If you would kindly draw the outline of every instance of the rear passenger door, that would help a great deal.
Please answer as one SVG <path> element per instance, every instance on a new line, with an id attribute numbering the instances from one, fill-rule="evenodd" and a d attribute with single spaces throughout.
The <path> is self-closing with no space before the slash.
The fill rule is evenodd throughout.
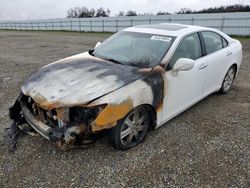
<path id="1" fill-rule="evenodd" d="M 204 89 L 204 93 L 205 95 L 209 95 L 211 93 L 220 89 L 222 81 L 224 77 L 228 67 L 227 64 L 229 64 L 232 52 L 227 46 L 228 46 L 228 42 L 220 35 L 214 32 L 210 31 L 203 31 L 205 32 L 201 32 L 201 35 L 203 40 L 203 44 L 206 55 L 204 56 L 206 63 L 207 67 L 205 67 L 206 71 L 206 81 Z"/>

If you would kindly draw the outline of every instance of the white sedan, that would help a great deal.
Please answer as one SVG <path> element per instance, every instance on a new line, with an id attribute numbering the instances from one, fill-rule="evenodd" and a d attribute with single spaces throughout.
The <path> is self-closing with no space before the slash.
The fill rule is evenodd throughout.
<path id="1" fill-rule="evenodd" d="M 230 89 L 237 74 L 242 60 L 242 47 L 240 42 L 215 29 L 196 26 L 173 24 L 155 24 L 130 27 L 115 34 L 102 43 L 98 43 L 94 50 L 63 59 L 43 67 L 29 77 L 22 86 L 21 93 L 15 103 L 10 109 L 10 117 L 14 122 L 12 126 L 22 128 L 27 123 L 31 128 L 63 149 L 73 146 L 89 143 L 94 134 L 107 129 L 110 141 L 117 149 L 128 149 L 137 145 L 143 141 L 150 128 L 157 128 L 213 92 L 227 93 Z"/>

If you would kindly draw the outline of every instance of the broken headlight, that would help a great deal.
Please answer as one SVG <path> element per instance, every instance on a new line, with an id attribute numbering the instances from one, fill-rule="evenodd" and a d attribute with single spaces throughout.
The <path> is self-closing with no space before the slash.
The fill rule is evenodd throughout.
<path id="1" fill-rule="evenodd" d="M 81 123 L 89 124 L 92 121 L 96 119 L 96 118 L 100 113 L 107 105 L 108 104 L 102 104 L 104 105 L 100 105 L 92 107 L 71 107 L 69 110 L 69 114 L 70 122 Z"/>

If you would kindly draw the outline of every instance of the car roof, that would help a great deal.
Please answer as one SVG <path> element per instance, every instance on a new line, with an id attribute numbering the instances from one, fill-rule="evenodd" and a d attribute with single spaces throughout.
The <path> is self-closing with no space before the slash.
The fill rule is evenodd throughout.
<path id="1" fill-rule="evenodd" d="M 190 25 L 176 24 L 164 23 L 160 23 L 158 24 L 144 25 L 140 25 L 128 28 L 123 30 L 124 31 L 137 32 L 142 33 L 146 33 L 162 35 L 173 36 L 177 37 L 181 37 L 185 35 L 196 31 L 207 30 L 214 30 L 214 29 L 198 26 Z"/>

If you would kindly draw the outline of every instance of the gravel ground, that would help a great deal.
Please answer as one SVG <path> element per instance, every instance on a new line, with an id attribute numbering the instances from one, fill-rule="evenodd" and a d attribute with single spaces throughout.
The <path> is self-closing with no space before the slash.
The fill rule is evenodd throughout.
<path id="1" fill-rule="evenodd" d="M 225 95 L 213 94 L 156 130 L 150 131 L 144 143 L 128 151 L 117 151 L 108 144 L 105 137 L 101 138 L 88 148 L 65 151 L 61 151 L 48 141 L 39 136 L 35 137 L 23 135 L 20 139 L 15 153 L 8 153 L 9 139 L 6 128 L 10 126 L 11 122 L 8 117 L 8 110 L 19 93 L 22 82 L 33 72 L 40 67 L 56 60 L 85 51 L 93 47 L 97 41 L 101 41 L 111 34 L 87 34 L 65 33 L 21 32 L 6 32 L 0 31 L 0 38 L 0 135 L 0 187 L 116 187 L 120 186 L 125 187 L 150 187 L 154 186 L 159 187 L 250 187 L 250 80 L 250 39 L 242 39 L 244 51 L 243 63 L 238 76 L 229 94 Z"/>

